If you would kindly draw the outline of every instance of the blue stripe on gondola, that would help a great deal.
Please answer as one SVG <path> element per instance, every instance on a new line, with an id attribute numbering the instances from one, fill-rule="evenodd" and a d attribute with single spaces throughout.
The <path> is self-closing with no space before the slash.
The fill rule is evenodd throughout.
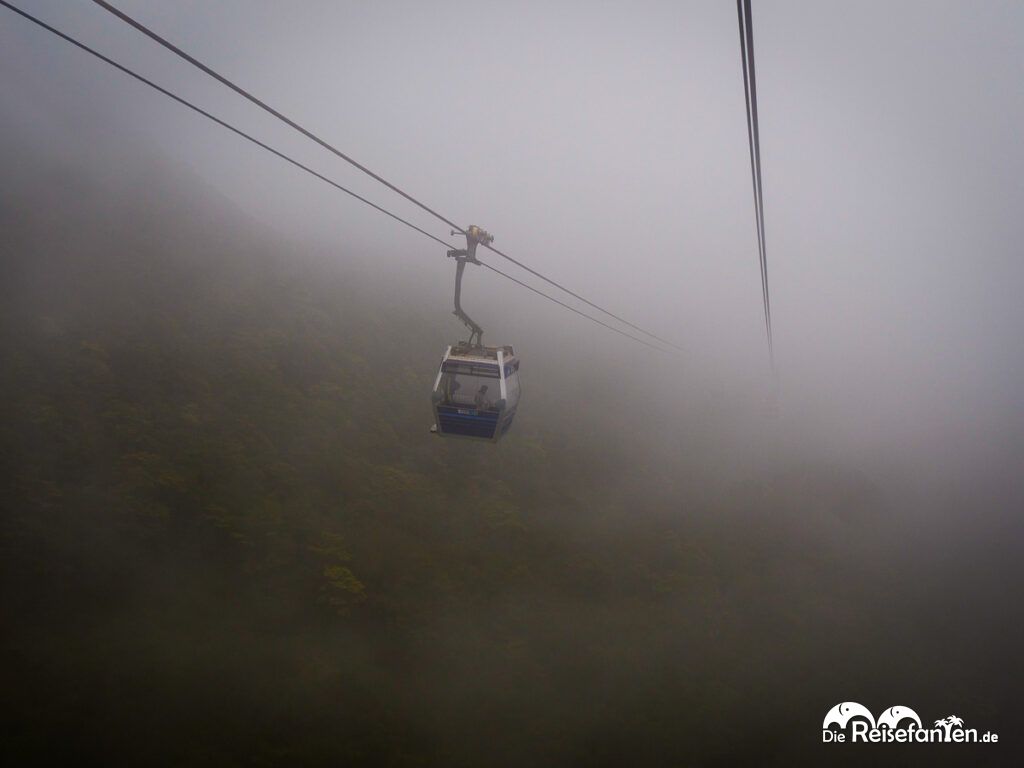
<path id="1" fill-rule="evenodd" d="M 456 421 L 493 424 L 497 423 L 497 419 L 493 418 L 456 414 L 444 413 L 439 413 L 440 417 Z"/>
<path id="2" fill-rule="evenodd" d="M 465 408 L 461 409 L 450 406 L 438 406 L 438 413 L 439 427 L 442 433 L 489 439 L 493 438 L 500 414 L 495 411 L 477 411 Z"/>
<path id="3" fill-rule="evenodd" d="M 492 427 L 499 423 L 491 419 L 474 419 L 473 417 L 457 416 L 451 416 L 444 414 L 440 417 L 441 421 L 450 422 L 454 424 L 481 424 L 485 426 Z"/>
<path id="4" fill-rule="evenodd" d="M 442 419 L 440 425 L 440 429 L 443 434 L 457 435 L 490 439 L 494 437 L 494 426 L 482 425 L 473 425 L 458 423 L 447 423 Z"/>
<path id="5" fill-rule="evenodd" d="M 492 439 L 494 434 L 496 423 L 485 420 L 460 420 L 442 416 L 438 419 L 440 428 L 443 433 Z"/>
<path id="6" fill-rule="evenodd" d="M 478 411 L 470 409 L 458 409 L 447 406 L 438 406 L 438 413 L 444 416 L 449 416 L 453 418 L 481 420 L 496 422 L 500 414 L 496 411 Z"/>
<path id="7" fill-rule="evenodd" d="M 497 419 L 491 418 L 472 416 L 457 414 L 451 414 L 440 412 L 439 413 L 440 418 L 456 421 L 470 423 L 481 423 L 493 425 L 497 423 Z"/>

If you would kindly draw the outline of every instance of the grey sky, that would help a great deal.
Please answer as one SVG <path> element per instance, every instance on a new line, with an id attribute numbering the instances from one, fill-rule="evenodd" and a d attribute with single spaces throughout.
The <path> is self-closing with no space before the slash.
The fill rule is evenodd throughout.
<path id="1" fill-rule="evenodd" d="M 489 229 L 504 249 L 625 315 L 693 348 L 698 358 L 753 384 L 767 379 L 735 8 L 732 2 L 377 2 L 121 2 L 121 7 L 445 214 Z M 1019 127 L 1024 121 L 1024 5 L 1018 2 L 761 2 L 754 7 L 768 254 L 782 392 L 791 410 L 831 411 L 853 438 L 869 442 L 885 431 L 925 442 L 972 430 L 972 440 L 1021 421 L 1024 311 L 1018 294 L 1024 273 L 1018 241 L 1024 159 Z M 379 258 L 381 271 L 401 272 L 403 284 L 447 295 L 452 272 L 441 250 L 3 11 L 0 15 L 0 103 L 6 122 L 71 153 L 88 145 L 75 128 L 82 117 L 192 170 L 250 214 L 297 241 L 337 247 L 339 258 Z M 445 235 L 443 228 L 87 2 L 19 0 L 25 8 L 321 169 L 341 182 Z M 546 312 L 514 285 L 473 274 L 477 295 L 503 304 L 507 335 L 514 338 L 524 313 Z M 575 334 L 606 334 L 579 324 Z"/>

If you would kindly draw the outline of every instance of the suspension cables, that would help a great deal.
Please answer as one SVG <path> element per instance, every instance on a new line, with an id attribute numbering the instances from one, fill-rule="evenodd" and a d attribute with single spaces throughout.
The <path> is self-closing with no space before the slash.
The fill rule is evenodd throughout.
<path id="1" fill-rule="evenodd" d="M 572 312 L 580 315 L 612 331 L 664 354 L 665 350 L 643 339 L 625 332 L 587 314 L 544 293 L 530 285 L 511 276 L 482 261 L 479 264 L 505 278 L 547 299 Z"/>
<path id="2" fill-rule="evenodd" d="M 186 52 L 143 24 L 104 0 L 93 0 L 93 2 L 186 61 L 316 143 L 435 217 L 461 234 L 466 234 L 462 227 L 341 151 L 329 143 Z M 600 312 L 649 337 L 683 352 L 681 347 L 629 321 L 574 292 L 559 283 L 486 243 L 488 249 L 538 278 Z"/>
<path id="3" fill-rule="evenodd" d="M 615 319 L 629 327 L 642 333 L 679 351 L 685 351 L 683 348 L 632 323 L 609 311 L 602 308 L 560 284 L 542 275 L 526 265 L 509 256 L 487 243 L 483 243 L 484 247 L 543 280 L 565 292 L 569 295 Z"/>
<path id="4" fill-rule="evenodd" d="M 766 333 L 771 364 L 774 370 L 774 361 L 770 299 L 768 282 L 763 205 L 756 82 L 754 55 L 751 4 L 750 0 L 737 0 L 737 4 L 747 121 L 755 212 L 755 220 L 757 232 Z"/>
<path id="5" fill-rule="evenodd" d="M 74 38 L 4 0 L 0 0 L 0 4 L 31 22 L 167 97 L 228 130 L 340 191 L 345 193 L 385 215 L 447 248 L 452 249 L 454 245 L 434 235 L 353 191 L 216 116 Z M 623 336 L 660 352 L 665 352 L 661 348 L 642 339 L 625 332 L 571 306 L 481 261 L 482 266 L 550 301 L 586 319 Z"/>
<path id="6" fill-rule="evenodd" d="M 55 35 L 182 105 L 205 117 L 265 150 L 399 222 L 411 228 L 442 245 L 452 247 L 448 243 L 332 180 L 309 167 L 275 149 L 256 138 L 170 91 L 83 43 L 9 3 L 4 0 L 0 0 L 0 4 Z"/>
<path id="7" fill-rule="evenodd" d="M 233 82 L 229 80 L 117 8 L 103 0 L 92 0 L 98 5 L 111 13 L 210 76 L 329 151 L 432 215 L 464 234 L 464 230 L 456 224 L 327 142 L 267 104 Z"/>

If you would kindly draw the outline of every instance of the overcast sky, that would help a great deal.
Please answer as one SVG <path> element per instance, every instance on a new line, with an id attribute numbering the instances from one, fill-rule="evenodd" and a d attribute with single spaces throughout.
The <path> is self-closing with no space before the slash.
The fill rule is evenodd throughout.
<path id="1" fill-rule="evenodd" d="M 736 11 L 733 2 L 319 2 L 118 0 L 120 7 L 451 218 L 490 229 L 498 246 L 585 294 L 750 380 L 767 379 Z M 1017 2 L 800 2 L 759 0 L 754 9 L 768 257 L 777 354 L 784 401 L 841 408 L 847 429 L 869 435 L 894 426 L 920 440 L 942 439 L 968 428 L 970 440 L 984 442 L 995 426 L 1021 422 L 1024 375 L 1021 247 L 1024 98 L 1024 4 Z M 14 126 L 60 153 L 82 152 L 89 140 L 78 128 L 86 123 L 125 140 L 124 169 L 140 147 L 196 173 L 241 209 L 298 242 L 336 246 L 339 258 L 379 258 L 381 267 L 445 294 L 452 276 L 442 249 L 261 152 L 0 8 L 0 102 L 7 131 Z M 447 230 L 356 171 L 304 140 L 86 0 L 19 0 L 17 4 L 442 236 Z M 534 298 L 491 276 L 474 275 L 479 296 L 534 312 Z M 516 332 L 515 311 L 507 311 L 509 336 Z M 579 324 L 579 334 L 606 333 Z"/>

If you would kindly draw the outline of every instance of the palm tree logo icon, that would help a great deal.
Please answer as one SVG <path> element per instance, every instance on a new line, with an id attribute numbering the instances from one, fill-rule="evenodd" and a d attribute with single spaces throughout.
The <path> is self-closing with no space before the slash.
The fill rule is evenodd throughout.
<path id="1" fill-rule="evenodd" d="M 959 730 L 964 721 L 960 717 L 953 715 L 949 716 L 935 721 L 934 725 L 937 727 L 944 728 L 945 732 L 944 740 L 947 742 L 951 741 L 950 736 L 951 730 L 955 725 Z"/>

